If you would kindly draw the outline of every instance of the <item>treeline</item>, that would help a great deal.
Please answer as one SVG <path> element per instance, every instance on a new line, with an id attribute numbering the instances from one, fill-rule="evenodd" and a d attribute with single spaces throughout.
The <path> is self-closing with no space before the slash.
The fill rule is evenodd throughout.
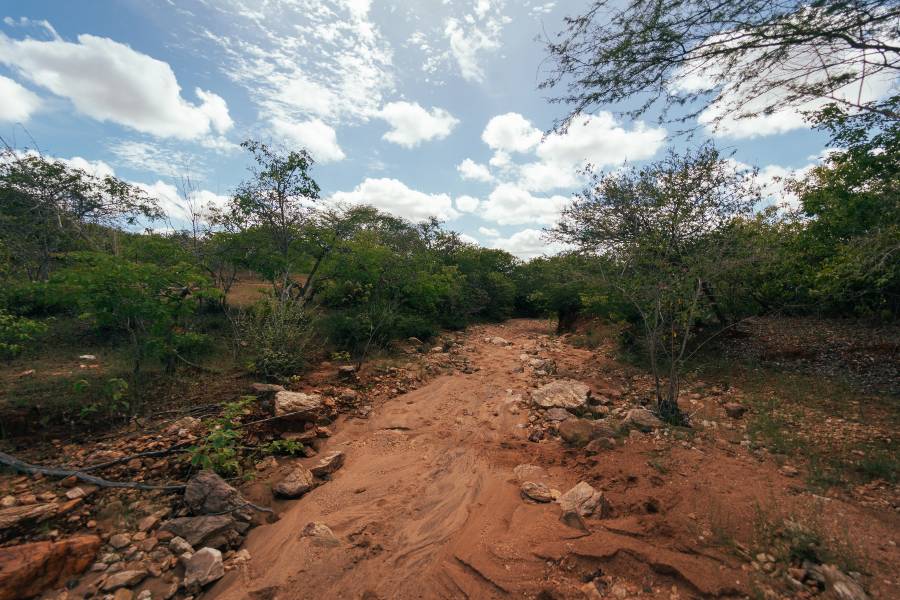
<path id="1" fill-rule="evenodd" d="M 155 201 L 138 188 L 113 177 L 98 178 L 42 156 L 6 149 L 0 169 L 0 270 L 3 283 L 0 298 L 0 351 L 9 359 L 22 352 L 51 316 L 73 317 L 88 324 L 96 334 L 117 335 L 129 347 L 136 374 L 151 360 L 171 371 L 181 364 L 196 364 L 210 348 L 209 320 L 225 320 L 241 364 L 259 374 L 275 378 L 291 376 L 315 361 L 335 354 L 357 362 L 396 339 L 415 337 L 425 341 L 445 328 L 456 329 L 478 320 L 504 320 L 513 314 L 517 293 L 514 274 L 520 263 L 510 254 L 469 244 L 434 220 L 414 224 L 367 207 L 322 206 L 318 187 L 310 173 L 313 162 L 305 151 L 279 152 L 252 140 L 244 144 L 253 159 L 250 175 L 237 189 L 226 206 L 200 207 L 188 181 L 182 187 L 187 221 L 174 228 Z M 268 290 L 251 306 L 230 306 L 227 295 L 242 274 L 268 281 Z"/>

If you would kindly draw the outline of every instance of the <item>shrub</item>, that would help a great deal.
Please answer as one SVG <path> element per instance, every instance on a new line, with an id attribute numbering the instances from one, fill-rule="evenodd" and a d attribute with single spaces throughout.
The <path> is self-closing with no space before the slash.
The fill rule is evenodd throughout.
<path id="1" fill-rule="evenodd" d="M 235 334 L 239 347 L 251 355 L 247 368 L 255 373 L 274 378 L 289 376 L 301 370 L 308 361 L 307 348 L 314 338 L 313 329 L 314 320 L 312 312 L 295 300 L 266 297 L 249 309 L 234 313 Z"/>
<path id="2" fill-rule="evenodd" d="M 28 344 L 38 335 L 46 331 L 46 325 L 36 321 L 13 315 L 6 310 L 0 309 L 0 359 L 11 360 L 21 354 Z"/>

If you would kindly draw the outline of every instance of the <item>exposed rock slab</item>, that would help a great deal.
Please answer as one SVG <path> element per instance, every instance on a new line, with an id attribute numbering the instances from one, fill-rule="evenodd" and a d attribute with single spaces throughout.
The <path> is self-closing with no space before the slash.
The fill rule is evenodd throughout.
<path id="1" fill-rule="evenodd" d="M 326 407 L 323 396 L 316 394 L 308 394 L 299 392 L 281 391 L 276 393 L 274 402 L 275 412 L 275 416 L 284 417 L 290 420 L 302 421 L 307 420 L 315 420 L 326 411 Z"/>
<path id="2" fill-rule="evenodd" d="M 569 379 L 557 379 L 531 392 L 532 403 L 537 406 L 545 408 L 553 408 L 576 409 L 585 407 L 588 403 L 590 395 L 590 389 L 586 384 Z"/>
<path id="3" fill-rule="evenodd" d="M 224 576 L 224 566 L 221 552 L 215 548 L 205 547 L 193 554 L 187 562 L 185 569 L 184 586 L 188 591 L 197 592 L 205 586 L 219 579 Z"/>
<path id="4" fill-rule="evenodd" d="M 292 499 L 298 498 L 310 490 L 314 485 L 314 477 L 312 472 L 301 465 L 296 465 L 285 478 L 273 487 L 273 491 L 276 496 Z"/>
<path id="5" fill-rule="evenodd" d="M 80 574 L 92 564 L 101 544 L 101 538 L 93 535 L 82 535 L 55 542 L 38 542 L 0 548 L 0 600 L 10 600 L 35 596 L 46 589 L 61 587 L 72 577 Z"/>

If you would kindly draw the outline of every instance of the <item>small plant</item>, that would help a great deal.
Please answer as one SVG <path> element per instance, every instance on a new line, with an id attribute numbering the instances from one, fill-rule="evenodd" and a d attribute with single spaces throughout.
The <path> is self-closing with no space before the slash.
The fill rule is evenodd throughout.
<path id="1" fill-rule="evenodd" d="M 252 396 L 247 396 L 225 405 L 221 417 L 212 420 L 210 424 L 210 432 L 201 444 L 190 448 L 189 453 L 191 465 L 205 469 L 211 469 L 224 476 L 241 475 L 240 457 L 238 451 L 238 442 L 241 436 L 239 429 L 241 418 L 250 412 L 250 408 L 256 398 Z"/>
<path id="2" fill-rule="evenodd" d="M 45 332 L 47 328 L 45 324 L 29 319 L 13 315 L 4 309 L 0 309 L 0 359 L 9 361 L 20 355 L 28 344 L 38 335 Z"/>
<path id="3" fill-rule="evenodd" d="M 109 378 L 100 389 L 100 400 L 83 404 L 80 409 L 79 416 L 82 421 L 100 414 L 107 417 L 111 417 L 128 413 L 131 407 L 127 394 L 129 387 L 128 383 L 120 378 Z M 80 396 L 86 396 L 91 390 L 91 384 L 86 379 L 79 379 L 73 383 L 73 391 Z"/>
<path id="4" fill-rule="evenodd" d="M 281 439 L 279 440 L 275 440 L 261 447 L 261 451 L 266 454 L 295 456 L 301 453 L 304 447 L 302 443 L 292 440 Z"/>

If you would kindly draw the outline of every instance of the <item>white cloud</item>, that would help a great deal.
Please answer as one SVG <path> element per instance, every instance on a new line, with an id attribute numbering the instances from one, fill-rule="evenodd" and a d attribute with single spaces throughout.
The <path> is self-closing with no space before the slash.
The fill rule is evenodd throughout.
<path id="1" fill-rule="evenodd" d="M 527 152 L 536 146 L 541 141 L 542 133 L 520 114 L 511 112 L 496 116 L 490 119 L 482 134 L 482 140 L 492 149 L 505 152 Z"/>
<path id="2" fill-rule="evenodd" d="M 303 122 L 291 122 L 278 118 L 272 118 L 270 123 L 275 134 L 284 137 L 289 144 L 295 146 L 301 146 L 307 149 L 315 160 L 324 163 L 343 160 L 346 156 L 338 143 L 335 130 L 318 119 L 313 119 Z"/>
<path id="3" fill-rule="evenodd" d="M 602 167 L 621 164 L 626 161 L 631 161 L 647 159 L 655 155 L 665 142 L 666 129 L 649 127 L 639 121 L 630 129 L 626 129 L 618 123 L 611 113 L 603 111 L 598 113 L 576 118 L 565 133 L 550 133 L 536 149 L 536 154 L 544 163 L 569 168 L 577 168 L 588 162 L 597 167 Z"/>
<path id="4" fill-rule="evenodd" d="M 333 202 L 360 205 L 370 205 L 395 215 L 414 221 L 423 221 L 432 216 L 445 220 L 456 218 L 460 214 L 453 208 L 450 196 L 446 194 L 430 194 L 411 189 L 398 180 L 390 178 L 367 178 L 351 192 L 337 192 L 330 197 Z"/>
<path id="5" fill-rule="evenodd" d="M 538 197 L 514 184 L 508 183 L 502 183 L 496 187 L 482 204 L 479 211 L 479 215 L 486 220 L 495 222 L 501 225 L 513 225 L 529 223 L 537 223 L 545 225 L 550 225 L 556 223 L 563 208 L 570 202 L 569 198 L 559 195 L 548 197 Z"/>
<path id="6" fill-rule="evenodd" d="M 494 180 L 487 166 L 473 161 L 472 159 L 466 158 L 463 162 L 458 165 L 457 169 L 463 179 L 485 182 L 490 182 Z"/>
<path id="7" fill-rule="evenodd" d="M 158 144 L 138 141 L 122 140 L 111 143 L 109 148 L 116 158 L 115 164 L 125 166 L 135 170 L 148 171 L 168 177 L 175 178 L 184 176 L 198 179 L 206 170 L 204 163 L 197 157 L 170 147 L 166 147 Z"/>
<path id="8" fill-rule="evenodd" d="M 182 97 L 180 85 L 168 64 L 136 51 L 128 46 L 107 38 L 85 34 L 78 36 L 76 43 L 61 40 L 41 41 L 32 39 L 14 40 L 0 33 L 0 62 L 13 68 L 31 82 L 71 101 L 80 113 L 101 121 L 111 121 L 154 136 L 196 140 L 215 131 L 223 133 L 233 126 L 225 102 L 219 95 L 195 88 L 200 104 L 190 103 Z"/>
<path id="9" fill-rule="evenodd" d="M 507 238 L 501 238 L 491 241 L 491 248 L 504 250 L 522 259 L 527 260 L 539 256 L 556 254 L 566 249 L 563 244 L 556 242 L 549 242 L 544 239 L 542 231 L 529 228 L 515 233 Z"/>
<path id="10" fill-rule="evenodd" d="M 91 175 L 101 178 L 115 175 L 114 169 L 107 163 L 101 160 L 90 161 L 79 156 L 76 156 L 69 159 L 56 159 L 73 169 L 79 169 Z"/>
<path id="11" fill-rule="evenodd" d="M 778 165 L 767 165 L 758 169 L 756 181 L 760 186 L 763 198 L 763 205 L 776 205 L 788 209 L 793 209 L 799 207 L 799 199 L 796 194 L 788 189 L 788 182 L 793 179 L 799 179 L 805 176 L 821 161 L 825 154 L 824 152 L 822 156 L 812 157 L 815 161 L 798 168 L 791 168 Z M 750 165 L 733 159 L 726 159 L 738 171 L 749 172 L 754 168 Z"/>
<path id="12" fill-rule="evenodd" d="M 402 102 L 387 103 L 378 115 L 391 125 L 392 129 L 383 135 L 383 139 L 397 144 L 407 148 L 412 148 L 425 141 L 446 138 L 460 121 L 444 109 L 433 107 L 430 112 L 422 107 L 418 103 Z"/>
<path id="13" fill-rule="evenodd" d="M 479 233 L 488 237 L 499 237 L 500 233 L 497 229 L 484 227 L 482 226 L 478 228 Z"/>
<path id="14" fill-rule="evenodd" d="M 158 200 L 161 208 L 176 227 L 183 227 L 190 222 L 190 211 L 186 202 L 174 185 L 158 180 L 154 184 L 134 183 L 150 196 Z M 194 205 L 195 210 L 205 213 L 212 207 L 221 208 L 228 204 L 229 198 L 212 192 L 208 190 L 198 190 L 191 193 L 189 198 Z"/>
<path id="15" fill-rule="evenodd" d="M 219 46 L 222 56 L 222 73 L 246 88 L 263 116 L 289 122 L 302 122 L 315 118 L 332 125 L 365 121 L 378 115 L 386 95 L 393 92 L 392 50 L 370 18 L 368 0 L 274 0 L 263 3 L 252 0 L 224 0 L 215 6 L 224 18 L 208 21 L 202 35 Z"/>
<path id="16" fill-rule="evenodd" d="M 563 165 L 541 162 L 533 162 L 519 166 L 520 183 L 524 189 L 536 192 L 542 192 L 555 189 L 570 188 L 579 185 L 580 179 L 577 174 L 577 165 Z"/>
<path id="17" fill-rule="evenodd" d="M 459 239 L 464 242 L 469 244 L 476 245 L 480 245 L 480 241 L 470 235 L 463 233 L 459 233 Z"/>
<path id="18" fill-rule="evenodd" d="M 506 169 L 513 165 L 512 164 L 510 155 L 506 152 L 497 149 L 489 160 L 489 164 L 494 167 L 500 169 Z"/>
<path id="19" fill-rule="evenodd" d="M 455 60 L 463 78 L 470 81 L 481 82 L 486 77 L 480 59 L 481 55 L 499 49 L 503 26 L 511 21 L 502 12 L 504 2 L 500 0 L 476 0 L 473 7 L 473 12 L 460 18 L 452 17 L 445 20 L 444 35 L 449 42 L 451 54 Z"/>
<path id="20" fill-rule="evenodd" d="M 827 72 L 832 75 L 842 73 L 855 77 L 868 68 L 868 75 L 863 80 L 849 83 L 831 92 L 834 99 L 851 103 L 865 103 L 885 97 L 897 86 L 896 72 L 890 69 L 871 73 L 872 56 L 862 51 L 808 45 L 797 47 L 777 65 L 745 78 L 746 73 L 756 73 L 748 66 L 758 55 L 751 55 L 745 59 L 746 68 L 739 63 L 731 70 L 738 75 L 731 79 L 723 79 L 723 64 L 707 60 L 698 60 L 680 69 L 671 87 L 673 92 L 695 92 L 715 94 L 715 102 L 698 114 L 698 121 L 712 136 L 736 139 L 749 139 L 782 133 L 811 126 L 803 114 L 817 110 L 833 100 L 823 97 L 797 104 L 790 101 L 792 89 L 798 86 L 813 86 L 824 81 Z M 721 35 L 725 39 L 741 32 L 737 31 Z M 764 110 L 773 106 L 778 108 L 770 113 Z"/>
<path id="21" fill-rule="evenodd" d="M 17 122 L 26 122 L 34 112 L 38 110 L 41 104 L 40 98 L 32 92 L 11 79 L 0 76 L 0 121 Z"/>
<path id="22" fill-rule="evenodd" d="M 468 195 L 463 195 L 456 198 L 455 203 L 456 207 L 460 212 L 469 213 L 476 211 L 480 205 L 480 201 L 478 199 Z"/>

